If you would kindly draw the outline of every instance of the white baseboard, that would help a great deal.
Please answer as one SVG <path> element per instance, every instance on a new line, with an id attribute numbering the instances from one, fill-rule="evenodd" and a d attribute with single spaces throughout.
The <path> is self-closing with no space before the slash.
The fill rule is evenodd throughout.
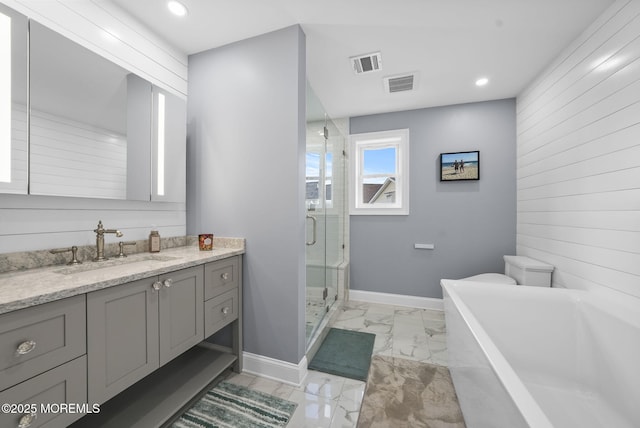
<path id="1" fill-rule="evenodd" d="M 385 304 L 397 306 L 403 306 L 423 309 L 440 310 L 444 310 L 442 299 L 421 297 L 417 296 L 403 295 L 357 290 L 349 290 L 349 300 L 359 301 L 364 302 Z"/>
<path id="2" fill-rule="evenodd" d="M 275 380 L 287 384 L 298 386 L 302 384 L 307 374 L 307 366 L 308 364 L 306 356 L 297 364 L 295 364 L 247 352 L 243 352 L 243 372 Z"/>

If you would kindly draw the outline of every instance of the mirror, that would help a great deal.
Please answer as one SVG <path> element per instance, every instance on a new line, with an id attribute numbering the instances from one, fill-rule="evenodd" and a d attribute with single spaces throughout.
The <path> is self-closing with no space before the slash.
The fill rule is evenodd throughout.
<path id="1" fill-rule="evenodd" d="M 150 194 L 151 84 L 108 60 L 36 22 L 30 23 L 30 194 L 115 199 L 149 200 Z M 138 166 L 135 174 L 128 173 L 128 160 Z"/>
<path id="2" fill-rule="evenodd" d="M 0 4 L 0 193 L 174 202 L 184 203 L 186 192 L 186 101 L 153 85 L 144 79 L 38 23 Z"/>
<path id="3" fill-rule="evenodd" d="M 28 187 L 28 145 L 27 86 L 27 18 L 0 4 L 0 193 L 26 194 Z"/>

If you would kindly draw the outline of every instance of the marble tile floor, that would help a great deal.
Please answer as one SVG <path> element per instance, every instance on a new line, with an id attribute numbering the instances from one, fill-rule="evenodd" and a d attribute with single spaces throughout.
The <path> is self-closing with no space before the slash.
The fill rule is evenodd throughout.
<path id="1" fill-rule="evenodd" d="M 440 311 L 426 310 L 350 301 L 344 305 L 332 326 L 338 328 L 375 333 L 374 354 L 397 357 L 447 366 L 447 353 L 445 331 L 444 313 Z M 365 388 L 365 382 L 350 379 L 310 370 L 304 383 L 297 387 L 260 377 L 247 374 L 231 374 L 228 380 L 256 390 L 268 393 L 298 403 L 298 407 L 288 425 L 289 428 L 355 428 Z"/>

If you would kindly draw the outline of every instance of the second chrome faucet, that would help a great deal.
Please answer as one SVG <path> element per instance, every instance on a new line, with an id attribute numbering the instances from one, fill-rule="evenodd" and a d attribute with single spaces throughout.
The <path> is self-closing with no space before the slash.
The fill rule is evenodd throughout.
<path id="1" fill-rule="evenodd" d="M 97 227 L 94 231 L 96 234 L 96 256 L 93 261 L 102 261 L 107 260 L 104 254 L 104 233 L 114 233 L 117 237 L 121 237 L 124 235 L 119 230 L 113 229 L 106 229 L 104 228 L 101 220 L 100 220 Z"/>

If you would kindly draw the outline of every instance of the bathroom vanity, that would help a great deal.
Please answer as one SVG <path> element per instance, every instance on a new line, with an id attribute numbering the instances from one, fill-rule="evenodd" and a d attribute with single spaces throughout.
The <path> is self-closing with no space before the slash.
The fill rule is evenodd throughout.
<path id="1" fill-rule="evenodd" d="M 16 405 L 13 411 L 0 413 L 0 426 L 59 427 L 72 426 L 160 427 L 228 368 L 241 372 L 242 325 L 241 319 L 243 239 L 240 245 L 200 252 L 196 246 L 170 249 L 159 254 L 139 253 L 123 259 L 64 267 L 58 266 L 0 274 L 0 401 Z M 204 340 L 231 324 L 231 345 L 223 346 Z M 62 412 L 55 408 L 61 404 L 71 404 L 76 408 Z"/>

